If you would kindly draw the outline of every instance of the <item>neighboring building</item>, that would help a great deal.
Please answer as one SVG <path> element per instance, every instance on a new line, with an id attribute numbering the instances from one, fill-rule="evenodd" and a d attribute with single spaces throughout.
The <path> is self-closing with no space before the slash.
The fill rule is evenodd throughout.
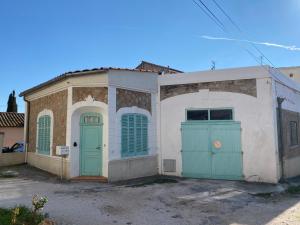
<path id="1" fill-rule="evenodd" d="M 27 149 L 27 162 L 32 165 L 55 174 L 61 174 L 61 159 L 56 156 L 56 146 L 70 146 L 70 155 L 64 163 L 64 176 L 68 178 L 80 176 L 103 176 L 112 181 L 154 175 L 158 173 L 156 130 L 157 83 L 157 73 L 149 71 L 132 69 L 100 68 L 98 69 L 78 71 L 66 73 L 51 80 L 26 91 L 21 94 L 26 102 L 26 122 L 28 120 L 26 137 Z"/>
<path id="2" fill-rule="evenodd" d="M 168 67 L 169 66 L 163 66 L 159 65 L 144 61 L 142 61 L 136 68 L 136 69 L 143 70 L 149 70 L 154 71 L 160 74 L 166 73 L 171 74 L 179 73 L 183 73 L 182 71 Z"/>
<path id="3" fill-rule="evenodd" d="M 201 178 L 226 179 L 239 179 L 243 180 L 276 183 L 281 177 L 282 167 L 285 178 L 300 175 L 300 134 L 299 130 L 300 102 L 300 86 L 276 70 L 269 67 L 249 67 L 169 75 L 159 77 L 160 97 L 160 129 L 161 174 Z M 279 100 L 284 100 L 282 105 L 278 104 Z M 277 115 L 278 110 L 281 120 Z"/>
<path id="4" fill-rule="evenodd" d="M 300 66 L 295 66 L 297 67 L 284 67 L 278 68 L 278 70 L 293 80 L 294 80 L 299 83 L 300 83 Z"/>
<path id="5" fill-rule="evenodd" d="M 6 112 L 0 112 L 0 135 L 2 132 L 3 146 L 4 147 L 13 147 L 11 146 L 17 142 L 22 141 L 23 141 L 24 137 L 24 113 Z"/>
<path id="6" fill-rule="evenodd" d="M 272 68 L 264 66 L 197 72 L 158 75 L 159 71 L 154 72 L 143 69 L 121 69 L 107 68 L 70 72 L 21 93 L 26 102 L 26 125 L 27 160 L 29 164 L 56 174 L 61 174 L 61 160 L 55 153 L 56 146 L 70 146 L 70 155 L 64 163 L 64 176 L 68 178 L 80 176 L 104 176 L 110 181 L 115 181 L 159 174 L 199 178 L 226 179 L 276 183 L 281 177 L 282 171 L 285 178 L 300 175 L 300 134 L 299 130 L 300 106 L 300 86 Z"/>

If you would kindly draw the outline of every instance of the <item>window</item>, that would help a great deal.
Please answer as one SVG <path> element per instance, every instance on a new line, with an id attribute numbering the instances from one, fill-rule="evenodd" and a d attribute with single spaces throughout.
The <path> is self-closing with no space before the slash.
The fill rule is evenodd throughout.
<path id="1" fill-rule="evenodd" d="M 43 115 L 45 116 L 40 116 L 38 120 L 38 143 L 37 147 L 38 153 L 48 155 L 50 155 L 50 139 L 51 121 L 51 117 L 48 115 Z"/>
<path id="2" fill-rule="evenodd" d="M 231 120 L 233 119 L 232 110 L 230 109 L 218 109 L 216 110 L 210 110 L 210 120 Z"/>
<path id="3" fill-rule="evenodd" d="M 188 110 L 187 113 L 187 120 L 208 120 L 208 110 Z"/>
<path id="4" fill-rule="evenodd" d="M 148 118 L 145 116 L 141 114 L 137 114 L 133 113 L 135 114 L 124 114 L 122 117 L 121 121 L 122 125 L 121 136 L 121 151 L 122 157 L 128 157 L 133 156 L 144 155 L 148 154 Z"/>
<path id="5" fill-rule="evenodd" d="M 187 110 L 186 118 L 188 121 L 199 120 L 233 120 L 233 110 L 231 109 L 210 109 L 204 110 L 202 109 L 198 110 L 190 109 L 192 110 Z"/>
<path id="6" fill-rule="evenodd" d="M 290 121 L 290 145 L 293 146 L 298 145 L 298 125 L 296 121 Z"/>

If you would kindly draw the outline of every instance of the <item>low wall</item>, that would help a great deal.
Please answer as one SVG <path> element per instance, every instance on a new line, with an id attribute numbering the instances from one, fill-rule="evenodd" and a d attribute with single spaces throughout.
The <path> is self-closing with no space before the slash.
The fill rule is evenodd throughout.
<path id="1" fill-rule="evenodd" d="M 141 157 L 131 158 L 119 160 L 113 160 L 109 162 L 108 174 L 108 178 L 110 182 L 132 179 L 137 178 L 150 176 L 157 175 L 158 173 L 158 160 L 157 156 L 144 156 L 146 157 Z"/>
<path id="2" fill-rule="evenodd" d="M 8 166 L 17 165 L 25 163 L 25 153 L 0 153 L 0 167 L 3 166 Z"/>
<path id="3" fill-rule="evenodd" d="M 59 176 L 61 175 L 61 169 L 62 165 L 61 158 L 59 157 L 54 156 L 54 157 L 43 155 L 38 154 L 30 152 L 28 152 L 27 161 L 27 163 L 31 165 L 40 169 Z M 69 179 L 70 177 L 69 164 L 69 160 L 64 159 L 63 164 L 63 177 Z"/>

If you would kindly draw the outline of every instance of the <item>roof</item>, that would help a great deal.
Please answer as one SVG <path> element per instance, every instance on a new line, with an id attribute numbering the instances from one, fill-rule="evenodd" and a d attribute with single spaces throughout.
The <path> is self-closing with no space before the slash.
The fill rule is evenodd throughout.
<path id="1" fill-rule="evenodd" d="M 0 127 L 24 127 L 24 113 L 6 112 L 0 112 Z"/>
<path id="2" fill-rule="evenodd" d="M 171 68 L 168 66 L 164 66 L 152 63 L 146 61 L 142 61 L 136 68 L 137 69 L 147 69 L 145 70 L 149 69 L 157 72 L 160 73 L 165 72 L 163 73 L 168 73 L 172 74 L 177 73 L 182 73 L 184 72 L 173 68 Z"/>
<path id="3" fill-rule="evenodd" d="M 167 85 L 171 85 L 192 83 L 207 82 L 211 82 L 229 80 L 256 79 L 259 78 L 271 78 L 283 85 L 295 90 L 296 91 L 300 92 L 300 84 L 291 79 L 283 74 L 279 69 L 270 67 L 270 66 L 265 65 L 263 66 L 255 66 L 235 68 L 230 68 L 214 70 L 201 71 L 184 73 L 172 74 L 166 74 L 159 77 L 159 84 L 162 86 Z"/>
<path id="4" fill-rule="evenodd" d="M 58 82 L 71 77 L 82 76 L 86 74 L 88 74 L 92 72 L 104 73 L 109 71 L 112 70 L 125 71 L 142 72 L 157 73 L 156 71 L 140 69 L 131 69 L 123 68 L 105 67 L 102 67 L 98 68 L 88 69 L 72 71 L 67 72 L 55 77 L 55 78 L 49 80 L 38 85 L 24 91 L 19 94 L 20 98 L 21 97 L 28 94 L 38 90 L 44 87 Z"/>

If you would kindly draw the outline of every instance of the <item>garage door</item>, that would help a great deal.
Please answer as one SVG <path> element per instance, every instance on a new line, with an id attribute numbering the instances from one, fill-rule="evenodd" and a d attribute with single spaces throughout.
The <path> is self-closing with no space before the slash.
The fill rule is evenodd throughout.
<path id="1" fill-rule="evenodd" d="M 230 121 L 223 121 L 219 122 L 213 121 L 195 121 L 191 122 L 190 121 L 182 123 L 182 174 L 184 177 L 201 178 L 240 180 L 243 178 L 242 173 L 242 163 L 241 140 L 241 133 L 240 122 Z"/>

